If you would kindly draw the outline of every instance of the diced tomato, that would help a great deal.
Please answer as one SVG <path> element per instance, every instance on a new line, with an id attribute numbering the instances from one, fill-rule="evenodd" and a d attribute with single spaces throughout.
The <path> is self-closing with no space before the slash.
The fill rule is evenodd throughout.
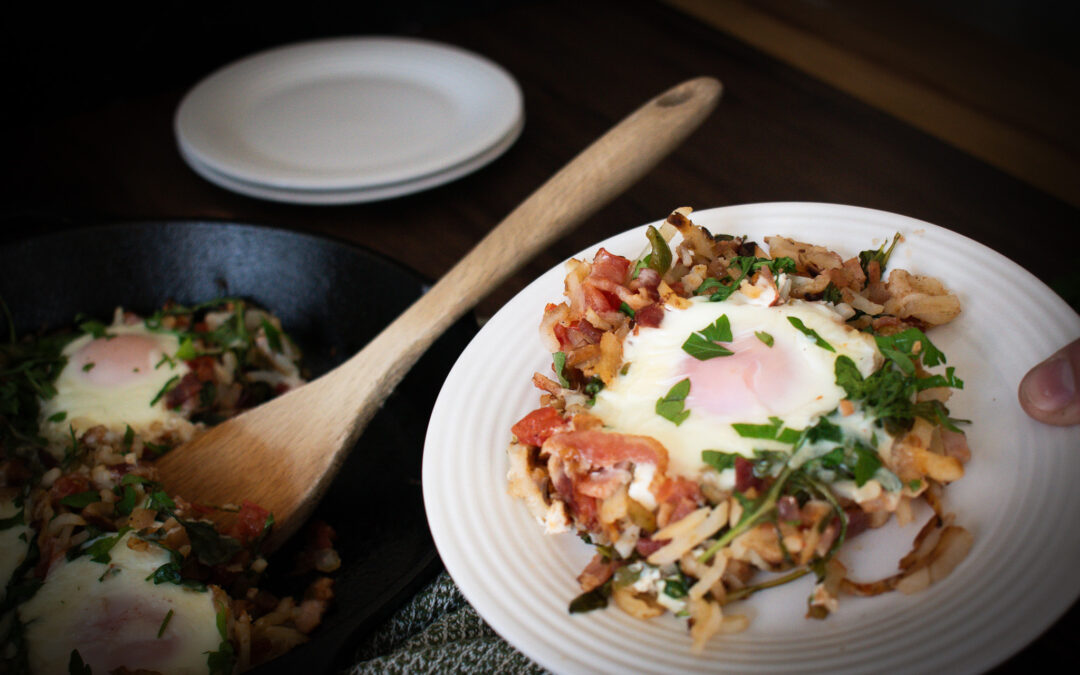
<path id="1" fill-rule="evenodd" d="M 531 412 L 514 425 L 511 430 L 518 441 L 526 445 L 541 446 L 550 436 L 566 427 L 568 423 L 556 409 L 548 407 L 543 407 Z"/>
<path id="2" fill-rule="evenodd" d="M 241 542 L 245 546 L 261 535 L 265 529 L 271 512 L 247 500 L 243 500 L 237 519 L 231 529 L 231 535 Z"/>

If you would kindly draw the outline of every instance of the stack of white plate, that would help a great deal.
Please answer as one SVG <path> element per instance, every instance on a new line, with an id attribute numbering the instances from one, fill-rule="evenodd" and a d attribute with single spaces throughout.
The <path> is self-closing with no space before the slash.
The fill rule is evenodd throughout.
<path id="1" fill-rule="evenodd" d="M 476 170 L 498 157 L 516 141 L 524 122 L 522 96 L 516 81 L 502 68 L 481 56 L 452 46 L 415 39 L 370 37 L 316 41 L 278 48 L 240 60 L 210 75 L 187 94 L 176 112 L 175 127 L 180 153 L 195 172 L 221 187 L 258 198 L 302 204 L 345 204 L 387 199 L 438 186 Z"/>

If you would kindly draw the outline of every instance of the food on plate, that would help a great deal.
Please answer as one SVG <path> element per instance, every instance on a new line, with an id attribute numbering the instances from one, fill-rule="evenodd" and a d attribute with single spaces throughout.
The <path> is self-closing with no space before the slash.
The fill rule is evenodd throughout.
<path id="1" fill-rule="evenodd" d="M 118 309 L 109 324 L 82 317 L 74 331 L 19 339 L 12 332 L 0 348 L 0 645 L 0 672 L 95 672 L 234 673 L 264 662 L 299 644 L 318 625 L 334 594 L 331 573 L 340 565 L 329 526 L 313 523 L 308 547 L 298 556 L 296 583 L 303 584 L 300 597 L 277 597 L 261 585 L 269 564 L 259 548 L 274 523 L 271 513 L 237 495 L 235 504 L 196 504 L 162 490 L 152 461 L 207 427 L 303 383 L 297 349 L 275 316 L 239 298 L 224 298 L 191 307 L 171 303 L 146 318 Z"/>
<path id="2" fill-rule="evenodd" d="M 569 603 L 573 613 L 614 605 L 642 620 L 670 613 L 685 619 L 696 651 L 714 634 L 744 631 L 749 621 L 728 604 L 810 574 L 814 579 L 806 616 L 821 619 L 836 611 L 841 594 L 874 595 L 893 590 L 914 593 L 947 575 L 967 555 L 973 537 L 945 510 L 942 487 L 962 477 L 970 454 L 960 420 L 952 417 L 946 402 L 963 383 L 926 333 L 960 314 L 959 300 L 938 280 L 886 267 L 900 237 L 846 259 L 825 247 L 773 235 L 759 243 L 728 234 L 713 234 L 691 222 L 689 207 L 674 211 L 660 228 L 649 226 L 643 253 L 634 260 L 600 249 L 591 260 L 568 261 L 564 302 L 546 305 L 540 327 L 541 339 L 553 356 L 551 372 L 534 374 L 533 383 L 541 391 L 540 406 L 514 424 L 509 449 L 509 489 L 550 533 L 575 532 L 597 550 L 578 578 L 581 593 Z M 875 581 L 852 579 L 836 554 L 860 532 L 889 522 L 912 523 L 920 500 L 934 511 L 894 574 Z"/>

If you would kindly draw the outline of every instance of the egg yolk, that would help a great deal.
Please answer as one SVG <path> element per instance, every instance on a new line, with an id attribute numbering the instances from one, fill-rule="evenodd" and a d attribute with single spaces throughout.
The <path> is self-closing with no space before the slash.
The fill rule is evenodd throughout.
<path id="1" fill-rule="evenodd" d="M 682 359 L 679 378 L 688 377 L 691 382 L 691 389 L 686 402 L 692 409 L 707 410 L 718 419 L 743 421 L 763 409 L 772 414 L 782 413 L 794 405 L 799 392 L 793 391 L 800 365 L 787 350 L 778 345 L 770 347 L 752 334 L 739 337 L 724 346 L 733 351 L 732 355 L 702 361 L 689 356 Z"/>
<path id="2" fill-rule="evenodd" d="M 152 370 L 163 354 L 157 341 L 150 337 L 136 334 L 122 334 L 117 336 L 100 338 L 91 341 L 76 352 L 72 358 L 85 380 L 95 385 L 108 387 L 122 385 L 139 379 Z"/>

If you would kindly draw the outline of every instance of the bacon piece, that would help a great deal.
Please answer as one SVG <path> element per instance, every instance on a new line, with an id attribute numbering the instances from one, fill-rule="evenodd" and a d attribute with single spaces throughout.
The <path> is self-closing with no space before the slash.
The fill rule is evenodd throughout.
<path id="1" fill-rule="evenodd" d="M 567 459 L 576 458 L 584 461 L 587 467 L 607 467 L 625 461 L 641 464 L 655 465 L 661 474 L 667 469 L 668 455 L 662 444 L 650 437 L 608 432 L 597 430 L 558 432 L 542 443 L 544 450 Z"/>
<path id="2" fill-rule="evenodd" d="M 649 294 L 654 300 L 660 298 L 657 289 L 661 280 L 660 274 L 652 268 L 642 268 L 638 273 L 637 277 L 628 283 L 629 289 L 636 291 L 643 288 L 648 290 Z"/>
<path id="3" fill-rule="evenodd" d="M 610 496 L 622 485 L 628 484 L 632 479 L 632 475 L 628 470 L 606 467 L 597 471 L 591 472 L 583 479 L 578 482 L 576 488 L 579 493 L 603 500 Z"/>
<path id="4" fill-rule="evenodd" d="M 618 565 L 615 561 L 596 554 L 578 577 L 577 579 L 583 592 L 589 592 L 602 585 L 613 575 Z"/>
<path id="5" fill-rule="evenodd" d="M 966 439 L 966 435 L 962 432 L 955 432 L 941 427 L 941 437 L 944 447 L 945 455 L 952 457 L 963 463 L 969 461 L 971 457 L 971 452 Z"/>
<path id="6" fill-rule="evenodd" d="M 203 386 L 203 383 L 195 372 L 189 372 L 183 376 L 177 384 L 165 394 L 165 403 L 166 407 L 171 409 L 179 407 L 188 401 L 197 397 Z"/>
<path id="7" fill-rule="evenodd" d="M 516 423 L 511 430 L 515 437 L 523 444 L 535 446 L 542 446 L 548 439 L 553 434 L 567 427 L 567 422 L 558 411 L 550 407 L 544 407 L 533 411 Z"/>
<path id="8" fill-rule="evenodd" d="M 640 555 L 646 558 L 656 551 L 666 545 L 671 541 L 670 539 L 654 540 L 647 537 L 640 537 L 636 543 L 635 548 Z"/>
<path id="9" fill-rule="evenodd" d="M 668 504 L 672 507 L 665 520 L 666 523 L 675 522 L 697 509 L 704 500 L 698 484 L 691 480 L 681 477 L 671 477 L 665 479 L 659 486 L 655 492 L 656 498 L 659 503 Z"/>
<path id="10" fill-rule="evenodd" d="M 753 470 L 753 465 L 748 459 L 741 457 L 736 457 L 734 466 L 736 479 L 735 486 L 736 491 L 741 492 L 745 492 L 751 488 L 755 488 L 759 490 L 763 487 L 763 481 L 754 475 Z"/>
<path id="11" fill-rule="evenodd" d="M 582 283 L 585 299 L 585 305 L 600 314 L 617 310 L 623 299 L 619 298 L 620 290 L 633 294 L 622 286 L 626 278 L 630 265 L 630 261 L 623 257 L 612 254 L 602 247 L 595 256 L 588 275 Z"/>
<path id="12" fill-rule="evenodd" d="M 779 498 L 777 502 L 777 510 L 780 520 L 790 522 L 801 522 L 801 511 L 799 507 L 798 502 L 794 496 L 786 495 Z"/>
<path id="13" fill-rule="evenodd" d="M 627 258 L 612 254 L 602 247 L 594 257 L 591 270 L 587 280 L 602 279 L 607 279 L 621 284 L 625 279 L 631 263 Z"/>
<path id="14" fill-rule="evenodd" d="M 186 362 L 200 382 L 208 382 L 214 380 L 214 357 L 203 355 L 187 361 Z"/>
<path id="15" fill-rule="evenodd" d="M 659 327 L 664 316 L 664 310 L 662 305 L 658 303 L 653 303 L 636 311 L 635 316 L 635 320 L 638 325 L 646 327 Z"/>

